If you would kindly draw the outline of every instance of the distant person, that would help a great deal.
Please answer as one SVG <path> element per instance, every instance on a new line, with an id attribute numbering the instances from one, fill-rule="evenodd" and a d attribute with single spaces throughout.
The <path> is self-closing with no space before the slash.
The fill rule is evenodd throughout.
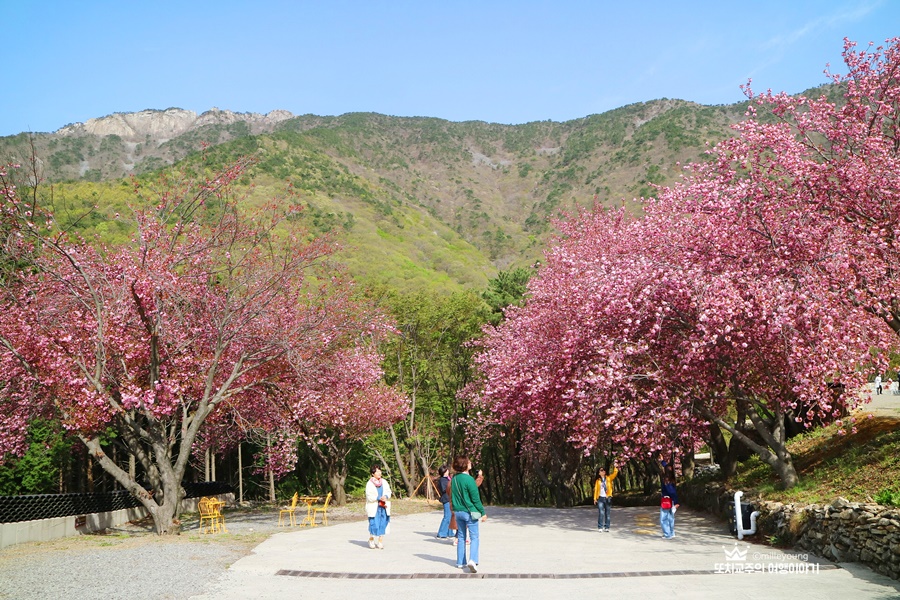
<path id="1" fill-rule="evenodd" d="M 663 469 L 661 491 L 660 516 L 660 521 L 662 532 L 662 536 L 666 539 L 670 539 L 674 538 L 674 530 L 675 514 L 679 506 L 673 470 L 667 467 L 663 461 Z"/>
<path id="2" fill-rule="evenodd" d="M 438 470 L 438 490 L 440 494 L 440 501 L 443 506 L 443 517 L 436 536 L 439 539 L 446 539 L 450 536 L 451 506 L 449 491 L 450 482 L 449 473 L 449 468 L 445 465 L 441 465 Z"/>
<path id="3" fill-rule="evenodd" d="M 391 491 L 388 482 L 382 478 L 382 471 L 380 465 L 373 465 L 370 470 L 372 476 L 366 485 L 366 510 L 369 526 L 369 537 L 368 541 L 369 547 L 383 549 L 383 538 L 390 520 L 390 503 Z"/>
<path id="4" fill-rule="evenodd" d="M 594 502 L 598 509 L 598 531 L 603 532 L 609 532 L 610 524 L 610 519 L 611 501 L 613 494 L 613 482 L 619 472 L 614 462 L 613 464 L 613 471 L 608 475 L 604 468 L 598 469 L 593 494 Z"/>
<path id="5" fill-rule="evenodd" d="M 453 469 L 456 473 L 452 479 L 451 494 L 457 525 L 457 568 L 463 568 L 468 566 L 470 573 L 478 572 L 480 546 L 479 521 L 486 521 L 486 516 L 476 481 L 468 472 L 471 468 L 471 464 L 466 456 L 457 456 L 453 462 Z M 466 561 L 466 547 L 465 540 L 468 532 L 471 537 L 471 545 L 468 561 Z"/>
<path id="6" fill-rule="evenodd" d="M 880 375 L 876 375 L 874 382 L 875 387 L 876 395 L 881 395 L 882 393 L 882 379 Z"/>

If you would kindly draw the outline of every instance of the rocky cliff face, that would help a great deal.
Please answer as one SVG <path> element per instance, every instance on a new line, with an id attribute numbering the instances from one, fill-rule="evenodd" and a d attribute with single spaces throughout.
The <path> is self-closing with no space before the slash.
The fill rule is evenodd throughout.
<path id="1" fill-rule="evenodd" d="M 199 115 L 193 111 L 176 108 L 170 108 L 165 110 L 146 110 L 134 113 L 119 113 L 65 126 L 54 133 L 61 136 L 74 136 L 86 134 L 98 136 L 116 135 L 128 142 L 144 142 L 149 138 L 155 141 L 168 140 L 200 127 L 211 125 L 227 125 L 239 122 L 246 122 L 254 134 L 269 131 L 279 122 L 292 118 L 294 114 L 284 110 L 274 110 L 266 114 L 252 113 L 240 113 L 214 108 Z"/>

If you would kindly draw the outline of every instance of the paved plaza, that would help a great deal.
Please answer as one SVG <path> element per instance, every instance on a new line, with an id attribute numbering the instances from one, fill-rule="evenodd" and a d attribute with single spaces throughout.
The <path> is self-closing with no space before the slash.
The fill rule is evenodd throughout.
<path id="1" fill-rule="evenodd" d="M 599 533 L 596 528 L 596 508 L 590 507 L 563 509 L 488 507 L 488 521 L 482 524 L 481 565 L 476 575 L 456 569 L 455 549 L 449 541 L 434 538 L 440 519 L 440 512 L 414 514 L 393 518 L 383 551 L 369 549 L 364 521 L 277 533 L 255 548 L 252 554 L 237 561 L 206 593 L 194 599 L 315 598 L 334 600 L 368 597 L 422 598 L 438 594 L 469 599 L 614 597 L 629 598 L 784 599 L 900 599 L 900 583 L 853 564 L 835 565 L 823 559 L 765 546 L 749 537 L 740 542 L 728 534 L 726 525 L 706 515 L 685 509 L 677 511 L 675 540 L 661 539 L 657 511 L 654 507 L 614 507 L 611 533 Z"/>

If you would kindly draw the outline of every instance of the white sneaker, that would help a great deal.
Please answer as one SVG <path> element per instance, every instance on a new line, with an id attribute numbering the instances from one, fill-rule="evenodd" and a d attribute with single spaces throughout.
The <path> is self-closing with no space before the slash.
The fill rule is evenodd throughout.
<path id="1" fill-rule="evenodd" d="M 477 563 L 471 562 L 469 562 L 468 565 L 469 571 L 472 573 L 477 573 L 478 567 Z"/>
<path id="2" fill-rule="evenodd" d="M 376 548 L 376 546 L 374 538 L 370 538 L 368 541 L 369 548 L 374 549 Z"/>

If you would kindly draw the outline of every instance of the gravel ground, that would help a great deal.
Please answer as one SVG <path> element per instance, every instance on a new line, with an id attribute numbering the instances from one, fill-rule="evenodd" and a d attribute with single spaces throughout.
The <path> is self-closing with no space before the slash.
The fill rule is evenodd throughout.
<path id="1" fill-rule="evenodd" d="M 183 532 L 180 536 L 160 537 L 152 533 L 152 521 L 146 520 L 92 534 L 39 543 L 18 544 L 0 550 L 0 599 L 21 600 L 65 599 L 70 600 L 132 600 L 137 597 L 145 600 L 182 599 L 201 594 L 235 562 L 272 534 L 285 529 L 277 527 L 278 509 L 258 508 L 249 510 L 225 509 L 226 533 L 199 535 L 197 513 L 182 515 Z M 329 507 L 329 524 L 364 520 L 364 507 L 360 501 L 341 507 Z M 415 500 L 401 500 L 392 502 L 392 514 L 398 515 L 438 510 L 439 504 Z"/>

